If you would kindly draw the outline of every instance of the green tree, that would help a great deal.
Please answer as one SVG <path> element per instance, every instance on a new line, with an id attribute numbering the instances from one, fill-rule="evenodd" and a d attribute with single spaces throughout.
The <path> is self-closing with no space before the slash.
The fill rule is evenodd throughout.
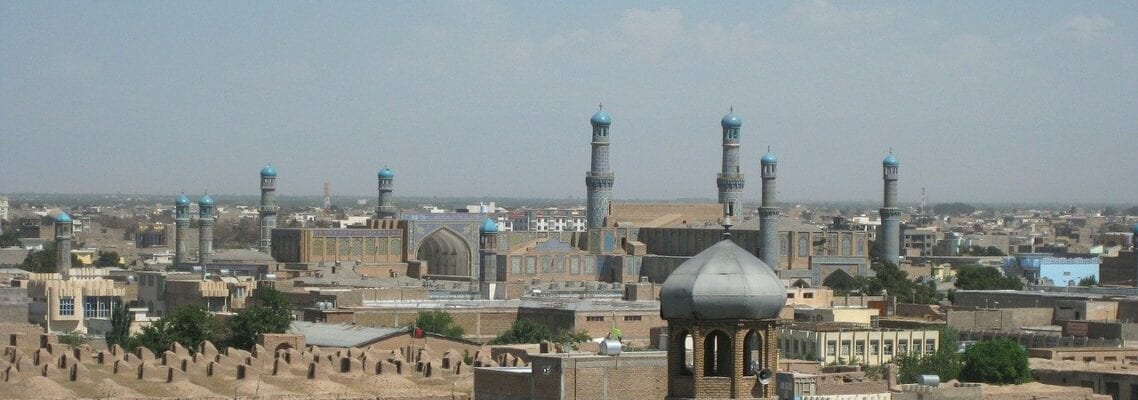
<path id="1" fill-rule="evenodd" d="M 883 262 L 874 265 L 872 268 L 875 273 L 874 278 L 866 278 L 859 280 L 863 286 L 863 292 L 871 294 L 879 294 L 884 290 L 890 295 L 896 296 L 899 303 L 927 304 L 933 304 L 939 301 L 942 297 L 937 291 L 934 282 L 919 283 L 909 279 L 908 274 L 896 265 L 890 262 Z"/>
<path id="2" fill-rule="evenodd" d="M 117 252 L 113 251 L 105 251 L 107 252 L 100 251 L 96 260 L 94 264 L 97 267 L 111 267 L 120 266 L 119 262 L 120 256 Z"/>
<path id="3" fill-rule="evenodd" d="M 291 305 L 285 296 L 274 288 L 267 286 L 261 286 L 256 289 L 250 303 L 227 322 L 229 334 L 225 342 L 228 346 L 247 350 L 251 350 L 257 343 L 258 335 L 265 333 L 285 333 L 289 328 L 292 318 L 292 310 Z"/>
<path id="4" fill-rule="evenodd" d="M 564 331 L 554 332 L 544 325 L 525 319 L 519 319 L 514 322 L 510 329 L 492 340 L 490 344 L 527 344 L 538 343 L 544 340 L 556 343 L 580 343 L 591 339 L 590 335 L 584 330 L 574 333 Z"/>
<path id="5" fill-rule="evenodd" d="M 1083 286 L 1087 287 L 1092 286 L 1097 286 L 1098 282 L 1095 276 L 1091 275 L 1081 278 L 1078 283 L 1078 286 Z"/>
<path id="6" fill-rule="evenodd" d="M 1019 278 L 1010 276 L 1005 277 L 1000 271 L 995 268 L 974 265 L 972 266 L 963 266 L 958 269 L 956 273 L 956 280 L 954 286 L 959 289 L 970 290 L 1023 290 L 1023 283 Z"/>
<path id="7" fill-rule="evenodd" d="M 961 366 L 960 357 L 958 351 L 958 333 L 955 329 L 946 326 L 940 329 L 939 338 L 939 347 L 934 353 L 921 356 L 911 354 L 898 357 L 894 359 L 898 366 L 898 380 L 902 383 L 916 383 L 919 376 L 930 374 L 939 376 L 943 382 L 958 378 Z"/>
<path id="8" fill-rule="evenodd" d="M 198 305 L 190 305 L 176 310 L 143 329 L 142 333 L 136 337 L 137 344 L 157 353 L 167 350 L 175 342 L 179 343 L 192 352 L 196 352 L 200 345 L 205 341 L 217 342 L 223 335 L 224 326 L 220 323 L 205 309 Z"/>
<path id="9" fill-rule="evenodd" d="M 967 349 L 962 356 L 963 364 L 960 373 L 960 378 L 965 381 L 995 384 L 1018 384 L 1032 381 L 1026 351 L 1017 343 L 1005 338 L 995 340 L 978 342 Z"/>
<path id="10" fill-rule="evenodd" d="M 414 325 L 424 331 L 439 334 L 447 337 L 458 338 L 462 338 L 464 334 L 463 328 L 455 323 L 451 315 L 443 311 L 426 311 L 419 312 Z"/>
<path id="11" fill-rule="evenodd" d="M 78 332 L 73 332 L 64 334 L 58 336 L 59 343 L 68 345 L 74 347 L 78 347 L 88 343 L 88 340 L 86 336 Z"/>
<path id="12" fill-rule="evenodd" d="M 34 250 L 29 252 L 20 266 L 21 269 L 31 272 L 38 273 L 51 273 L 58 272 L 55 247 L 55 242 L 48 242 L 44 244 L 43 250 Z M 75 254 L 71 254 L 71 263 L 74 268 L 83 265 Z"/>
<path id="13" fill-rule="evenodd" d="M 129 311 L 126 305 L 120 302 L 115 304 L 112 310 L 110 322 L 111 326 L 111 330 L 105 335 L 105 340 L 108 347 L 112 347 L 116 344 L 129 351 L 134 349 L 130 332 L 130 326 L 133 321 L 133 316 Z"/>
<path id="14" fill-rule="evenodd" d="M 22 243 L 19 239 L 17 232 L 14 230 L 9 230 L 0 235 L 0 247 L 21 247 Z"/>

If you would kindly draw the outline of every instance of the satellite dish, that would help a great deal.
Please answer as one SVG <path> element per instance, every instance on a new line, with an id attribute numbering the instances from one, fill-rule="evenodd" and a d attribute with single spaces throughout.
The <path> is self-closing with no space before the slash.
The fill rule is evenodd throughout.
<path id="1" fill-rule="evenodd" d="M 762 369 L 758 374 L 758 379 L 760 383 L 765 385 L 770 383 L 770 381 L 773 376 L 773 372 L 769 369 Z"/>

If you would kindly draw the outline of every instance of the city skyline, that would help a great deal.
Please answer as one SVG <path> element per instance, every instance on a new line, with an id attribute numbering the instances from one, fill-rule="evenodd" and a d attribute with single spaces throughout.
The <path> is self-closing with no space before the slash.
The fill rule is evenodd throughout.
<path id="1" fill-rule="evenodd" d="M 589 169 L 589 119 L 601 101 L 611 116 L 613 199 L 713 198 L 721 148 L 719 121 L 731 106 L 743 120 L 741 166 L 749 181 L 741 197 L 747 203 L 759 201 L 759 160 L 769 147 L 779 158 L 779 198 L 853 202 L 880 199 L 882 158 L 893 148 L 900 160 L 899 200 L 916 203 L 924 186 L 930 201 L 1127 203 L 1138 196 L 1127 167 L 1108 163 L 1133 154 L 1138 110 L 1138 5 L 1039 3 L 1026 11 L 1014 4 L 816 3 L 640 4 L 574 3 L 556 11 L 525 3 L 395 3 L 274 6 L 270 3 L 5 3 L 0 8 L 0 53 L 14 55 L 0 62 L 0 155 L 4 161 L 0 192 L 257 194 L 257 170 L 270 163 L 279 171 L 278 192 L 283 196 L 319 194 L 325 181 L 345 197 L 375 195 L 375 172 L 386 165 L 395 171 L 395 196 L 585 198 L 584 172 Z"/>

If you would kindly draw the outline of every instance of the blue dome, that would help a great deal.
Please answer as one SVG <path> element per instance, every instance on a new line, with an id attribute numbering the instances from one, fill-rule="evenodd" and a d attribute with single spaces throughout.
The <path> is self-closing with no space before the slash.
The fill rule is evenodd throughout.
<path id="1" fill-rule="evenodd" d="M 761 159 L 761 164 L 767 165 L 768 164 L 776 164 L 777 160 L 776 156 L 772 153 L 768 151 Z"/>
<path id="2" fill-rule="evenodd" d="M 1132 227 L 1132 232 L 1136 234 L 1138 234 L 1138 223 L 1135 223 Z"/>
<path id="3" fill-rule="evenodd" d="M 379 170 L 377 176 L 380 178 L 388 179 L 392 179 L 396 176 L 395 175 L 392 170 L 385 166 L 383 169 Z"/>
<path id="4" fill-rule="evenodd" d="M 595 126 L 607 126 L 611 125 L 611 117 L 605 112 L 601 109 L 596 112 L 590 119 L 591 124 Z"/>
<path id="5" fill-rule="evenodd" d="M 60 212 L 60 214 L 59 215 L 55 217 L 55 222 L 58 223 L 72 223 L 72 218 L 65 212 Z"/>
<path id="6" fill-rule="evenodd" d="M 191 200 L 185 195 L 183 194 L 176 198 L 175 203 L 176 206 L 189 206 L 191 202 Z"/>
<path id="7" fill-rule="evenodd" d="M 899 167 L 899 163 L 898 159 L 893 155 L 895 154 L 890 153 L 883 161 L 883 166 L 888 167 Z"/>
<path id="8" fill-rule="evenodd" d="M 724 116 L 721 122 L 722 127 L 727 128 L 739 128 L 742 124 L 742 120 L 736 115 L 732 112 L 731 112 Z"/>
<path id="9" fill-rule="evenodd" d="M 260 174 L 263 177 L 275 177 L 278 175 L 277 174 L 274 168 L 270 165 L 267 165 L 261 169 Z"/>
<path id="10" fill-rule="evenodd" d="M 480 228 L 480 233 L 497 233 L 498 229 L 497 223 L 491 218 L 486 218 Z"/>
<path id="11" fill-rule="evenodd" d="M 199 201 L 199 206 L 212 206 L 215 204 L 213 199 L 207 194 L 206 193 Z"/>

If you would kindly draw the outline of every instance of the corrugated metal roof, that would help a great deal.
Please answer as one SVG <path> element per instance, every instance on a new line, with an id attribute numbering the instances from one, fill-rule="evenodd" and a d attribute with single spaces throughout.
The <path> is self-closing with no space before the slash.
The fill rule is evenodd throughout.
<path id="1" fill-rule="evenodd" d="M 290 333 L 301 334 L 305 336 L 305 340 L 308 345 L 345 348 L 352 347 L 362 347 L 388 337 L 409 331 L 406 327 L 392 328 L 367 327 L 345 324 L 333 324 L 297 321 L 290 323 Z"/>

